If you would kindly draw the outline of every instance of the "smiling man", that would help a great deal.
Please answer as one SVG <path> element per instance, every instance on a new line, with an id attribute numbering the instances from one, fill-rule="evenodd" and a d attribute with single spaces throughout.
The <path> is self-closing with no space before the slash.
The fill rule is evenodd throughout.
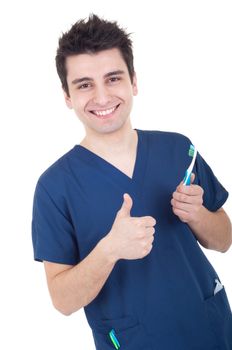
<path id="1" fill-rule="evenodd" d="M 129 117 L 132 108 L 133 96 L 137 94 L 137 87 L 135 74 L 130 77 L 126 63 L 123 58 L 119 48 L 113 48 L 91 54 L 83 53 L 74 56 L 70 56 L 66 58 L 67 80 L 68 90 L 64 92 L 67 106 L 74 109 L 77 115 L 85 127 L 86 132 L 86 136 L 80 144 L 90 149 L 107 157 L 106 150 L 111 160 L 117 162 L 119 152 L 127 151 L 129 141 L 134 151 L 134 158 L 137 138 L 136 131 L 132 129 Z M 130 174 L 133 169 L 123 169 Z M 130 162 L 130 156 L 125 160 Z M 122 136 L 125 141 L 122 144 Z M 114 153 L 108 153 L 110 149 Z M 130 167 L 133 168 L 133 163 Z"/>
<path id="2" fill-rule="evenodd" d="M 104 20 L 92 14 L 87 21 L 81 20 L 76 23 L 60 38 L 56 59 L 57 70 L 61 81 L 67 106 L 73 109 L 85 128 L 85 137 L 67 153 L 50 166 L 39 178 L 34 197 L 32 232 L 35 260 L 44 262 L 49 291 L 54 305 L 63 315 L 69 315 L 84 307 L 88 322 L 92 330 L 97 350 L 111 349 L 138 350 L 195 350 L 232 349 L 232 316 L 225 289 L 216 272 L 205 256 L 200 246 L 223 252 L 228 251 L 232 240 L 230 220 L 222 207 L 229 194 L 216 178 L 211 169 L 198 152 L 189 186 L 184 185 L 182 179 L 191 161 L 188 152 L 191 141 L 186 137 L 176 133 L 136 129 L 132 128 L 130 117 L 134 97 L 137 93 L 137 83 L 133 63 L 132 43 L 128 34 L 115 23 Z"/>

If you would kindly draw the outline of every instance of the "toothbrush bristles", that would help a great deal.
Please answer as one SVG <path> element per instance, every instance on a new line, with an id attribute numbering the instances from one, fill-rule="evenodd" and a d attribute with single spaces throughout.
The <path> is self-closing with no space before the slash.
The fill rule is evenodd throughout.
<path id="1" fill-rule="evenodd" d="M 195 156 L 194 155 L 194 146 L 192 145 L 191 144 L 189 150 L 188 155 L 191 157 Z"/>

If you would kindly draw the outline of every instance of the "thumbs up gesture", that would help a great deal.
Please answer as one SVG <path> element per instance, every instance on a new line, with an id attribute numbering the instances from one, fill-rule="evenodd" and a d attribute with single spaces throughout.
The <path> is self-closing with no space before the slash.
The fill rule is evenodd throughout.
<path id="1" fill-rule="evenodd" d="M 123 201 L 122 205 L 120 209 L 117 213 L 114 222 L 110 231 L 107 236 L 110 241 L 111 245 L 111 249 L 113 250 L 116 260 L 123 259 L 139 259 L 144 257 L 149 254 L 152 248 L 152 242 L 154 241 L 154 237 L 156 220 L 152 216 L 135 217 L 131 217 L 130 212 L 133 205 L 133 201 L 129 194 L 125 193 L 123 197 Z"/>

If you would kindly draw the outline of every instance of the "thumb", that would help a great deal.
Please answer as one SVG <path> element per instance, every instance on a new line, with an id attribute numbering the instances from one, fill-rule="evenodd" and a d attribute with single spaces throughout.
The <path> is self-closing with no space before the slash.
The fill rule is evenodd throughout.
<path id="1" fill-rule="evenodd" d="M 195 178 L 195 174 L 193 173 L 191 173 L 191 184 L 194 182 Z"/>
<path id="2" fill-rule="evenodd" d="M 193 183 L 195 179 L 195 174 L 193 173 L 191 173 L 190 180 L 190 184 L 194 184 Z M 179 185 L 178 184 L 177 190 L 181 190 L 183 183 L 184 185 L 184 181 L 183 179 Z"/>
<path id="3" fill-rule="evenodd" d="M 124 200 L 120 209 L 118 212 L 118 215 L 121 217 L 125 217 L 130 216 L 130 211 L 132 207 L 133 203 L 133 201 L 129 194 L 125 193 L 124 194 L 123 196 Z"/>

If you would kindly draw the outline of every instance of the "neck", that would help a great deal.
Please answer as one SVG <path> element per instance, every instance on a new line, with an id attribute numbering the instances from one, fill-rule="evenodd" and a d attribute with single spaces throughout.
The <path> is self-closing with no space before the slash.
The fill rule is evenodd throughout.
<path id="1" fill-rule="evenodd" d="M 85 137 L 80 144 L 90 150 L 96 153 L 99 153 L 103 155 L 109 155 L 113 156 L 122 155 L 132 150 L 137 142 L 137 133 L 132 127 L 130 123 L 121 128 L 111 133 L 104 134 L 98 133 L 88 133 Z"/>

